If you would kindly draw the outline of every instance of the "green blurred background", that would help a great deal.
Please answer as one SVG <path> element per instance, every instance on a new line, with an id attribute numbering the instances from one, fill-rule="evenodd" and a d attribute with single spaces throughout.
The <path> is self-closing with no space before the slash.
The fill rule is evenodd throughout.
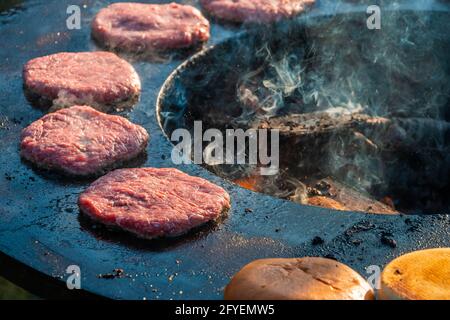
<path id="1" fill-rule="evenodd" d="M 0 278 L 0 300 L 10 299 L 19 300 L 32 299 L 36 299 L 36 297 L 19 287 L 13 284 L 5 279 L 1 277 Z"/>

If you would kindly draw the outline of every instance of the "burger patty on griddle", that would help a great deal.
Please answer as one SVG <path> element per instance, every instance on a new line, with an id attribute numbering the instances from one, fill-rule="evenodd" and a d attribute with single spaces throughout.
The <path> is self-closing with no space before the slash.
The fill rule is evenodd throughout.
<path id="1" fill-rule="evenodd" d="M 22 157 L 43 168 L 60 171 L 69 175 L 80 176 L 99 175 L 107 169 L 115 167 L 138 156 L 146 147 L 149 137 L 147 131 L 140 126 L 134 124 L 120 116 L 104 114 L 88 106 L 73 106 L 44 116 L 30 125 L 22 131 L 21 140 L 21 153 Z"/>
<path id="2" fill-rule="evenodd" d="M 142 238 L 150 239 L 161 237 L 172 237 L 181 235 L 196 227 L 218 219 L 230 206 L 230 196 L 224 189 L 202 178 L 188 175 L 176 169 L 170 168 L 137 168 L 135 169 L 118 169 L 98 179 L 84 192 L 80 196 L 78 201 L 81 212 L 95 220 L 109 226 L 113 226 L 132 233 Z"/>
<path id="3" fill-rule="evenodd" d="M 140 53 L 149 51 L 187 48 L 209 40 L 209 22 L 203 16 L 200 11 L 191 6 L 173 3 L 165 4 L 121 3 L 115 3 L 99 11 L 92 23 L 92 37 L 103 45 L 109 48 L 127 52 Z"/>
<path id="4" fill-rule="evenodd" d="M 110 52 L 79 52 L 75 53 L 63 52 L 30 60 L 24 67 L 23 76 L 25 92 L 32 103 L 42 107 L 57 109 L 74 105 L 89 105 L 103 111 L 107 111 L 128 108 L 134 105 L 139 97 L 141 88 L 140 79 L 132 65 Z"/>

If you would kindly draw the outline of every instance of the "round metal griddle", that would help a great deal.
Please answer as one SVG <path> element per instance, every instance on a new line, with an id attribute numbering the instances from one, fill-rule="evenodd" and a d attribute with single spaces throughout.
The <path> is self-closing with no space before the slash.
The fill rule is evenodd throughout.
<path id="1" fill-rule="evenodd" d="M 80 216 L 76 203 L 78 195 L 93 181 L 68 179 L 43 171 L 36 170 L 21 161 L 18 150 L 20 130 L 43 115 L 42 111 L 31 107 L 23 95 L 21 72 L 23 64 L 32 58 L 62 51 L 86 51 L 98 49 L 90 38 L 89 24 L 94 14 L 102 7 L 107 5 L 106 1 L 54 1 L 42 3 L 37 1 L 12 1 L 14 8 L 0 15 L 0 25 L 3 46 L 0 52 L 0 208 L 0 271 L 2 275 L 43 297 L 104 297 L 122 299 L 220 299 L 231 276 L 244 265 L 254 259 L 269 257 L 323 256 L 333 257 L 365 274 L 365 268 L 371 265 L 383 266 L 394 257 L 416 249 L 450 245 L 450 215 L 412 216 L 387 216 L 335 211 L 301 205 L 245 190 L 215 176 L 202 167 L 194 165 L 178 166 L 185 172 L 205 178 L 226 188 L 232 197 L 232 207 L 227 218 L 220 224 L 207 226 L 178 239 L 150 241 L 140 240 L 126 234 L 109 231 Z M 144 166 L 171 167 L 170 155 L 172 146 L 159 126 L 155 108 L 158 91 L 172 71 L 183 62 L 184 57 L 161 57 L 156 61 L 131 60 L 141 77 L 143 89 L 140 103 L 127 115 L 130 120 L 145 127 L 151 135 Z M 66 9 L 69 4 L 79 4 L 82 9 L 82 29 L 70 31 L 65 27 Z M 242 32 L 237 26 L 223 26 L 213 23 L 211 46 Z M 68 290 L 66 286 L 66 267 L 77 264 L 81 270 L 81 290 Z M 327 8 L 327 1 L 320 1 L 310 15 L 333 11 L 337 7 Z M 101 277 L 115 269 L 124 269 L 123 277 Z M 325 243 L 313 246 L 312 239 L 319 235 Z M 349 10 L 351 6 L 343 5 L 339 10 Z M 396 239 L 396 248 L 392 242 L 385 239 Z"/>

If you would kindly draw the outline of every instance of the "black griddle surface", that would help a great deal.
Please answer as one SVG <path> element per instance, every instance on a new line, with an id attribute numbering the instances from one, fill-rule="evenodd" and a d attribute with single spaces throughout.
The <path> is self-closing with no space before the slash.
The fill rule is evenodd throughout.
<path id="1" fill-rule="evenodd" d="M 42 111 L 31 107 L 23 94 L 21 73 L 23 64 L 32 58 L 63 51 L 89 51 L 98 49 L 91 40 L 89 24 L 93 16 L 108 1 L 14 1 L 16 8 L 0 15 L 0 29 L 2 44 L 0 55 L 0 269 L 3 275 L 43 297 L 102 297 L 123 299 L 220 299 L 223 295 L 223 289 L 233 274 L 253 259 L 269 257 L 326 256 L 335 258 L 349 265 L 365 275 L 365 268 L 371 265 L 383 266 L 391 259 L 411 250 L 450 245 L 450 219 L 449 215 L 417 216 L 385 216 L 333 211 L 300 205 L 245 190 L 216 177 L 201 167 L 194 165 L 178 166 L 182 170 L 192 175 L 201 176 L 222 186 L 229 191 L 232 199 L 232 208 L 223 223 L 202 228 L 180 239 L 151 241 L 138 240 L 126 234 L 109 231 L 80 216 L 76 203 L 78 196 L 93 180 L 74 180 L 35 170 L 21 161 L 18 149 L 20 130 L 43 115 Z M 170 155 L 172 147 L 158 124 L 155 108 L 158 91 L 172 71 L 183 62 L 182 57 L 155 62 L 132 61 L 142 80 L 143 91 L 140 102 L 129 115 L 130 120 L 145 127 L 151 135 L 147 160 L 144 166 L 171 167 Z M 65 25 L 66 9 L 69 4 L 79 4 L 82 8 L 82 30 L 68 31 Z M 213 45 L 241 31 L 235 26 L 222 27 L 212 22 L 212 38 L 208 45 Z M 81 290 L 67 290 L 66 285 L 66 267 L 77 264 L 81 270 Z M 124 277 L 107 279 L 98 275 L 111 273 L 116 268 L 124 269 Z M 381 241 L 383 235 L 395 239 L 397 246 L 392 247 Z M 312 246 L 312 239 L 317 236 L 323 237 L 325 244 Z M 320 1 L 315 13 L 322 8 L 325 1 Z"/>

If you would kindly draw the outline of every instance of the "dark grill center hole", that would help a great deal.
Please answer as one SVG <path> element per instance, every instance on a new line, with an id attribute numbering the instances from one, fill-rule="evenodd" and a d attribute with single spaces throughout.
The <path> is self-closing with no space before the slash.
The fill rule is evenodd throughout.
<path id="1" fill-rule="evenodd" d="M 165 86 L 159 108 L 164 129 L 169 137 L 176 128 L 193 129 L 193 121 L 202 121 L 204 130 L 215 127 L 223 132 L 228 128 L 280 130 L 280 170 L 276 176 L 260 176 L 258 165 L 224 165 L 208 166 L 209 170 L 248 189 L 276 196 L 300 203 L 344 210 L 377 213 L 448 213 L 450 202 L 449 192 L 450 162 L 450 107 L 449 12 L 415 11 L 384 11 L 382 30 L 373 31 L 366 27 L 366 13 L 352 13 L 280 23 L 265 30 L 256 29 L 236 39 L 232 39 L 197 57 L 178 72 Z"/>
<path id="2" fill-rule="evenodd" d="M 390 118 L 376 117 L 360 114 L 337 116 L 326 113 L 309 113 L 311 114 L 290 115 L 258 121 L 257 128 L 280 129 L 281 170 L 278 176 L 258 176 L 254 167 L 242 168 L 241 176 L 233 179 L 239 185 L 255 191 L 268 193 L 304 204 L 317 205 L 336 209 L 377 213 L 445 213 L 448 208 L 450 157 L 450 125 L 447 121 L 419 118 Z"/>

